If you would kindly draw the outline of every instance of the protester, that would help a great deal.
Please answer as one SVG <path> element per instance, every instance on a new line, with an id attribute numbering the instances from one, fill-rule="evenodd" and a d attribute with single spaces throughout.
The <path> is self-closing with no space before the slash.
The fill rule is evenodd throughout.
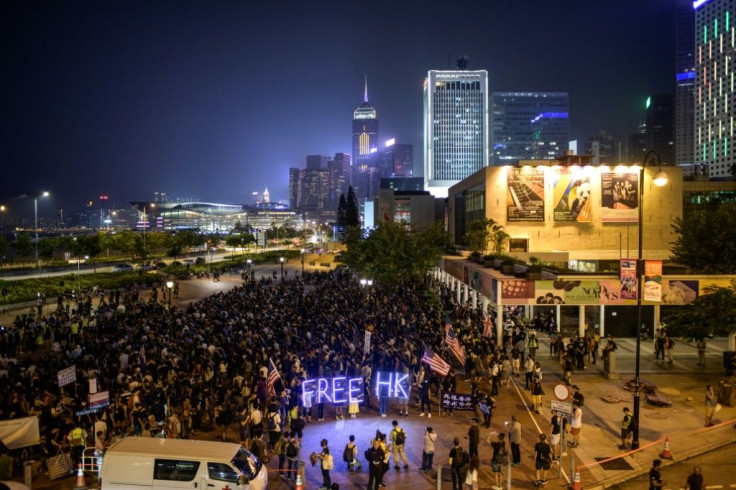
<path id="1" fill-rule="evenodd" d="M 453 490 L 462 490 L 462 487 L 464 480 L 461 474 L 461 468 L 467 463 L 468 456 L 460 445 L 460 439 L 456 436 L 453 441 L 453 447 L 450 451 L 449 458 L 449 462 L 451 469 Z"/>
<path id="2" fill-rule="evenodd" d="M 658 459 L 655 459 L 649 472 L 649 490 L 654 490 L 661 489 L 665 483 L 662 479 L 661 474 L 662 465 L 662 461 Z"/>
<path id="3" fill-rule="evenodd" d="M 534 455 L 536 474 L 536 479 L 535 486 L 543 485 L 547 483 L 546 476 L 551 464 L 551 449 L 549 445 L 546 441 L 546 434 L 539 434 L 539 442 L 535 443 Z"/>
<path id="4" fill-rule="evenodd" d="M 393 428 L 389 436 L 393 452 L 393 456 L 394 466 L 396 470 L 400 469 L 399 463 L 403 462 L 403 466 L 406 471 L 409 467 L 404 448 L 406 440 L 406 434 L 402 428 L 398 426 L 398 421 L 395 420 L 391 422 Z"/>
<path id="5" fill-rule="evenodd" d="M 522 441 L 522 428 L 520 422 L 518 422 L 515 416 L 512 416 L 509 426 L 509 439 L 512 455 L 512 460 L 511 465 L 515 466 L 521 463 L 521 457 L 520 448 Z"/>
<path id="6" fill-rule="evenodd" d="M 435 443 L 437 438 L 437 434 L 433 430 L 431 426 L 425 428 L 423 452 L 421 471 L 431 471 L 433 467 L 433 461 L 435 450 Z"/>
<path id="7" fill-rule="evenodd" d="M 703 475 L 702 470 L 700 466 L 695 466 L 693 469 L 693 473 L 689 475 L 684 486 L 684 490 L 702 490 L 705 488 Z"/>

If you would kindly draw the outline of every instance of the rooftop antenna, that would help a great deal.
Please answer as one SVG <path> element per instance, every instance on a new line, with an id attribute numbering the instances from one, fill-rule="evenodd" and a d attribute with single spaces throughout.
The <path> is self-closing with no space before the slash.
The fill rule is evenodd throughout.
<path id="1" fill-rule="evenodd" d="M 364 83 L 364 102 L 367 103 L 368 101 L 367 81 L 367 75 L 368 74 L 364 75 L 365 80 Z"/>
<path id="2" fill-rule="evenodd" d="M 462 55 L 462 56 L 458 58 L 456 63 L 457 65 L 457 69 L 461 71 L 467 70 L 469 59 L 466 55 Z"/>

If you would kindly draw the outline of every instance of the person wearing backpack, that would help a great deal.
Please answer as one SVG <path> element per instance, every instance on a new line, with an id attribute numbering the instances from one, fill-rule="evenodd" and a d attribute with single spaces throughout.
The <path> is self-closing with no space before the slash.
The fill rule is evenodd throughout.
<path id="1" fill-rule="evenodd" d="M 267 421 L 267 427 L 269 435 L 269 445 L 271 450 L 275 451 L 275 446 L 280 437 L 281 431 L 281 417 L 279 412 L 277 410 L 268 412 Z"/>
<path id="2" fill-rule="evenodd" d="M 456 436 L 453 441 L 454 447 L 450 450 L 449 459 L 449 463 L 451 467 L 453 490 L 462 490 L 462 486 L 465 480 L 465 475 L 463 475 L 464 469 L 466 466 L 468 458 L 464 450 L 460 445 L 460 439 Z"/>
<path id="3" fill-rule="evenodd" d="M 492 464 L 492 471 L 495 476 L 496 485 L 492 488 L 495 490 L 499 490 L 503 488 L 502 484 L 503 476 L 503 468 L 507 466 L 509 461 L 508 454 L 505 443 L 505 433 L 498 433 L 498 439 L 492 442 L 491 443 L 493 449 Z"/>
<path id="4" fill-rule="evenodd" d="M 285 445 L 285 453 L 287 461 L 289 473 L 288 479 L 295 480 L 299 465 L 299 454 L 300 444 L 293 432 L 288 432 L 287 441 Z"/>
<path id="5" fill-rule="evenodd" d="M 362 466 L 358 458 L 358 451 L 357 447 L 355 443 L 355 436 L 350 434 L 348 444 L 346 444 L 343 454 L 343 461 L 347 463 L 348 471 L 352 472 L 353 470 L 358 471 L 362 468 Z"/>
<path id="6" fill-rule="evenodd" d="M 327 439 L 321 439 L 321 452 L 316 456 L 321 462 L 321 470 L 323 479 L 323 483 L 319 490 L 330 490 L 332 484 L 331 482 L 330 471 L 334 466 L 334 461 L 329 449 Z"/>
<path id="7" fill-rule="evenodd" d="M 549 445 L 546 441 L 546 434 L 540 434 L 538 443 L 536 443 L 534 450 L 535 452 L 534 456 L 536 473 L 536 480 L 535 485 L 538 486 L 546 484 L 547 482 L 546 478 L 547 472 L 550 468 L 551 464 L 551 449 Z M 540 470 L 541 472 L 541 478 L 540 475 Z"/>
<path id="8" fill-rule="evenodd" d="M 406 440 L 406 434 L 403 429 L 398 426 L 398 421 L 393 419 L 392 423 L 393 429 L 391 432 L 389 437 L 392 444 L 394 465 L 396 470 L 400 469 L 399 462 L 403 460 L 403 466 L 406 471 L 409 468 L 407 459 L 405 453 L 404 448 Z"/>

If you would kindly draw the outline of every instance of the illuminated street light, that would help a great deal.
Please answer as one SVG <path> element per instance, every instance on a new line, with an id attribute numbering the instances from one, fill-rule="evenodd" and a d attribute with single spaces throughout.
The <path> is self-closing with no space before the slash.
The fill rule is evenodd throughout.
<path id="1" fill-rule="evenodd" d="M 284 263 L 285 259 L 284 257 L 280 257 L 281 275 L 281 281 L 283 281 L 284 277 Z"/>
<path id="2" fill-rule="evenodd" d="M 305 253 L 306 251 L 303 247 L 301 250 L 301 258 L 302 272 L 302 276 L 304 275 L 305 269 Z"/>
<path id="3" fill-rule="evenodd" d="M 34 217 L 35 239 L 35 257 L 36 269 L 40 268 L 39 264 L 38 253 L 38 199 L 49 196 L 49 191 L 44 191 L 41 195 L 34 198 Z"/>
<path id="4" fill-rule="evenodd" d="M 659 171 L 654 178 L 653 182 L 656 186 L 661 187 L 667 184 L 668 178 L 665 172 L 661 170 L 661 160 L 659 155 L 654 151 L 649 151 L 645 156 L 639 171 L 639 190 L 638 197 L 639 201 L 638 212 L 638 249 L 637 272 L 637 312 L 636 335 L 635 368 L 635 387 L 633 404 L 634 406 L 634 422 L 632 444 L 632 450 L 639 449 L 640 445 L 639 441 L 640 413 L 640 383 L 641 332 L 642 318 L 642 297 L 643 289 L 642 285 L 644 277 L 643 250 L 643 234 L 644 222 L 643 218 L 644 190 L 644 172 L 650 157 L 656 158 L 656 163 L 659 167 Z"/>

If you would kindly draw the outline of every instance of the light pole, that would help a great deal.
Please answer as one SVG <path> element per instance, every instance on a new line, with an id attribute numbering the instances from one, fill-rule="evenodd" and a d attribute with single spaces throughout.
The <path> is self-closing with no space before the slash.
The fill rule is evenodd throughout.
<path id="1" fill-rule="evenodd" d="M 148 206 L 144 205 L 143 216 L 143 259 L 145 260 L 147 256 L 146 250 L 146 232 L 150 222 L 149 221 L 147 215 L 147 207 Z M 155 203 L 151 203 L 149 207 L 153 208 L 155 207 Z"/>
<path id="2" fill-rule="evenodd" d="M 81 297 L 81 270 L 80 272 L 81 255 L 78 255 L 78 287 L 80 295 Z M 84 257 L 85 261 L 88 260 L 89 256 L 85 255 Z"/>
<path id="3" fill-rule="evenodd" d="M 280 257 L 281 275 L 281 279 L 282 283 L 284 279 L 284 263 L 285 259 L 284 257 Z"/>
<path id="4" fill-rule="evenodd" d="M 640 446 L 639 440 L 640 402 L 640 362 L 642 310 L 642 299 L 644 271 L 643 256 L 643 227 L 644 182 L 645 170 L 647 163 L 652 156 L 656 159 L 656 163 L 659 167 L 659 171 L 652 181 L 656 186 L 661 187 L 667 184 L 668 178 L 665 172 L 661 171 L 661 160 L 659 155 L 654 151 L 649 151 L 644 157 L 642 164 L 639 170 L 638 209 L 638 249 L 637 272 L 637 317 L 636 330 L 635 372 L 634 411 L 633 415 L 635 423 L 633 428 L 632 449 L 638 449 Z"/>
<path id="5" fill-rule="evenodd" d="M 39 197 L 49 197 L 49 191 L 44 191 L 41 195 L 34 198 L 34 218 L 35 240 L 35 259 L 36 269 L 40 268 L 39 264 L 38 251 L 38 201 Z"/>
<path id="6" fill-rule="evenodd" d="M 247 278 L 248 280 L 252 280 L 251 267 L 252 269 L 252 261 L 251 259 L 247 259 L 247 274 L 248 274 Z"/>
<path id="7" fill-rule="evenodd" d="M 172 296 L 172 289 L 174 285 L 174 281 L 170 279 L 166 281 L 166 285 L 168 289 L 168 313 L 171 314 Z"/>
<path id="8" fill-rule="evenodd" d="M 305 269 L 305 251 L 306 251 L 303 247 L 301 250 L 301 260 L 302 272 L 302 276 L 304 275 Z"/>

